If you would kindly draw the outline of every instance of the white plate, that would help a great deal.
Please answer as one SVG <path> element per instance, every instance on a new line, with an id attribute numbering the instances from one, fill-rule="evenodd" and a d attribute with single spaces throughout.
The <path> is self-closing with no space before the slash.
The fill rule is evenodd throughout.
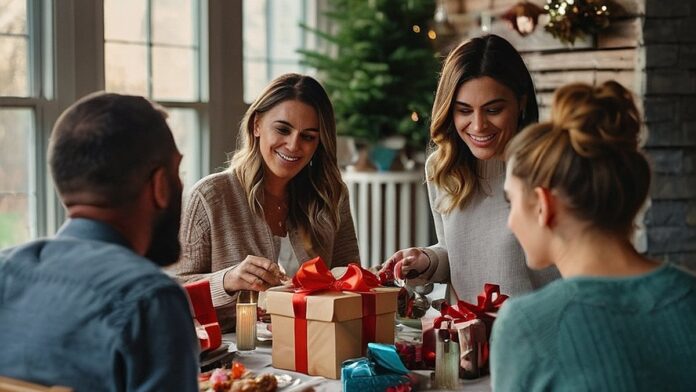
<path id="1" fill-rule="evenodd" d="M 268 326 L 270 326 L 270 324 L 265 323 L 261 322 L 257 322 L 256 326 L 257 328 L 256 332 L 257 338 L 257 340 L 262 341 L 268 341 L 272 340 L 272 332 L 268 330 Z"/>

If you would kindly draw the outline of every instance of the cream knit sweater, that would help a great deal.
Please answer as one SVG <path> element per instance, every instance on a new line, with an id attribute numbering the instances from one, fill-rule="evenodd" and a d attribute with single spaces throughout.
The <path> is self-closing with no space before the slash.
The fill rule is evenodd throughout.
<path id="1" fill-rule="evenodd" d="M 210 282 L 213 303 L 223 330 L 231 330 L 234 320 L 236 293 L 226 293 L 223 287 L 223 276 L 250 255 L 259 256 L 277 262 L 280 243 L 272 234 L 264 218 L 254 213 L 248 205 L 246 193 L 237 177 L 228 170 L 205 177 L 193 187 L 183 213 L 180 238 L 182 247 L 180 261 L 168 269 L 181 284 L 207 278 Z M 341 208 L 341 224 L 336 230 L 326 232 L 319 242 L 321 248 L 313 247 L 297 229 L 288 225 L 288 234 L 299 263 L 320 255 L 329 267 L 344 266 L 351 262 L 360 262 L 355 231 L 347 196 Z"/>

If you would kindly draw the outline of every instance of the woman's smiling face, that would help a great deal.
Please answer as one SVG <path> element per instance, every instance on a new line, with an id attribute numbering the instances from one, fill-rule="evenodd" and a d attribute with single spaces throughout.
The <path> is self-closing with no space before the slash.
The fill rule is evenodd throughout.
<path id="1" fill-rule="evenodd" d="M 283 187 L 302 170 L 311 160 L 320 143 L 320 128 L 318 116 L 314 108 L 298 100 L 288 100 L 280 103 L 267 112 L 258 115 L 254 128 L 254 136 L 259 138 L 259 147 L 264 163 L 264 181 L 279 181 Z"/>
<path id="2" fill-rule="evenodd" d="M 460 86 L 455 96 L 453 119 L 457 132 L 476 158 L 483 160 L 494 158 L 502 159 L 502 154 L 507 143 L 518 129 L 518 123 L 523 104 L 515 95 L 512 90 L 490 77 L 484 76 L 467 81 Z"/>

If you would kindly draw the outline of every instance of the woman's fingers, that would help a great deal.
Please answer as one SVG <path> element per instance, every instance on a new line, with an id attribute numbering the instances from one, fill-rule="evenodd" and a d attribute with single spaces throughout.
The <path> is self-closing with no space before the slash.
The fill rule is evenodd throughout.
<path id="1" fill-rule="evenodd" d="M 244 273 L 252 275 L 255 279 L 251 282 L 249 282 L 250 276 L 244 280 L 256 287 L 263 287 L 263 289 L 280 284 L 279 275 L 279 268 L 277 264 L 272 262 L 269 260 L 264 258 L 253 256 L 248 256 L 240 267 Z"/>

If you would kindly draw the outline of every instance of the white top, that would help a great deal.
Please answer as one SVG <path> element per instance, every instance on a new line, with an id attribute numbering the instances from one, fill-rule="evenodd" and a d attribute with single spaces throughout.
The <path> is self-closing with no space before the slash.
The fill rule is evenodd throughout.
<path id="1" fill-rule="evenodd" d="M 554 266 L 542 271 L 532 271 L 527 267 L 523 250 L 507 226 L 509 207 L 503 196 L 503 185 L 505 174 L 505 166 L 502 161 L 491 160 L 481 162 L 479 175 L 483 190 L 475 195 L 465 209 L 457 208 L 450 213 L 442 214 L 436 208 L 446 195 L 435 184 L 427 183 L 438 243 L 425 249 L 432 261 L 429 269 L 419 278 L 409 281 L 410 285 L 421 284 L 428 281 L 440 283 L 449 283 L 459 299 L 476 303 L 476 297 L 483 289 L 485 283 L 499 284 L 501 293 L 516 296 L 533 290 L 558 277 L 558 272 Z M 426 172 L 430 165 L 426 163 Z"/>
<path id="2" fill-rule="evenodd" d="M 278 236 L 274 236 L 276 240 L 280 240 L 280 249 L 278 255 L 278 263 L 289 277 L 293 277 L 299 268 L 299 263 L 291 243 L 288 235 L 282 237 Z"/>

